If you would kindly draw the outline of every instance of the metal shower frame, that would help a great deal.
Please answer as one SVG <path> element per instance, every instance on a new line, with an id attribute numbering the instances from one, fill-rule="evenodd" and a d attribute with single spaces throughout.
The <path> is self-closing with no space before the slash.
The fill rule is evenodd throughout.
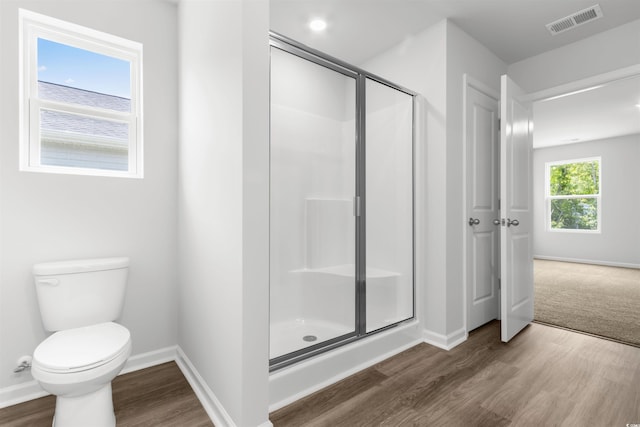
<path id="1" fill-rule="evenodd" d="M 415 256 L 415 154 L 416 132 L 416 93 L 412 91 L 371 73 L 295 41 L 270 30 L 269 37 L 270 47 L 276 48 L 337 72 L 354 79 L 356 83 L 356 173 L 355 182 L 356 192 L 354 206 L 356 237 L 355 241 L 356 263 L 355 281 L 356 287 L 355 327 L 354 331 L 269 360 L 270 371 L 274 371 L 336 348 L 389 329 L 414 319 L 416 315 Z M 366 111 L 365 107 L 366 97 L 366 83 L 368 79 L 404 93 L 412 97 L 412 242 L 412 293 L 412 316 L 374 331 L 366 332 L 366 181 Z"/>

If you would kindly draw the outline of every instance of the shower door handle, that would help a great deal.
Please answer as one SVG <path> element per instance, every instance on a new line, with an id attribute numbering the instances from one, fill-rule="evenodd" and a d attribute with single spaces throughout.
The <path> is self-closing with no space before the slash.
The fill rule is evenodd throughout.
<path id="1" fill-rule="evenodd" d="M 360 217 L 361 215 L 361 200 L 360 196 L 355 196 L 353 199 L 353 213 L 355 217 Z"/>

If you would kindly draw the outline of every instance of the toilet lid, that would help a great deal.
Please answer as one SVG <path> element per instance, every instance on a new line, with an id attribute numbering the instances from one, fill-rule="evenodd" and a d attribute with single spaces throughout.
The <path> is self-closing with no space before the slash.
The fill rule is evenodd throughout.
<path id="1" fill-rule="evenodd" d="M 112 322 L 108 322 L 90 326 L 60 331 L 55 333 L 43 341 L 36 349 L 33 358 L 43 369 L 51 371 L 76 371 L 101 365 L 113 359 L 123 350 L 130 339 L 130 333 L 127 328 Z"/>

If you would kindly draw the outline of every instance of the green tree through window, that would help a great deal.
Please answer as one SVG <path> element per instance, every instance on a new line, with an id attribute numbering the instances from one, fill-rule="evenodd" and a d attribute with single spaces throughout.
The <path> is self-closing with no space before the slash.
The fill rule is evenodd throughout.
<path id="1" fill-rule="evenodd" d="M 568 230 L 589 230 L 594 231 L 599 230 L 600 175 L 600 159 L 589 159 L 585 160 L 547 164 L 548 202 L 550 225 L 551 229 Z"/>

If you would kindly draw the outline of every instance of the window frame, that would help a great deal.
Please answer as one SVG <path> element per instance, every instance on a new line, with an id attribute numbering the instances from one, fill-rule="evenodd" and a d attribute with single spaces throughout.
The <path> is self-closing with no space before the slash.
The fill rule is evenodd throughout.
<path id="1" fill-rule="evenodd" d="M 545 189 L 546 229 L 551 232 L 570 233 L 578 233 L 597 234 L 601 233 L 602 225 L 602 209 L 601 205 L 602 195 L 602 160 L 600 156 L 584 158 L 545 162 Z M 575 194 L 573 195 L 551 195 L 550 183 L 551 167 L 554 166 L 580 163 L 593 162 L 598 161 L 598 194 L 582 195 Z M 571 199 L 587 199 L 596 199 L 597 207 L 596 211 L 597 219 L 597 228 L 593 230 L 585 229 L 575 229 L 553 228 L 551 218 L 551 204 L 552 200 Z"/>
<path id="2" fill-rule="evenodd" d="M 19 9 L 19 74 L 20 140 L 19 169 L 23 171 L 83 175 L 137 178 L 143 178 L 143 142 L 142 69 L 143 59 L 142 44 L 116 36 L 23 9 Z M 38 67 L 37 44 L 40 38 L 127 61 L 130 65 L 130 78 L 131 86 L 130 111 L 126 112 L 38 98 Z M 128 168 L 124 171 L 85 167 L 46 165 L 41 164 L 41 137 L 40 114 L 42 110 L 47 110 L 83 116 L 96 119 L 124 123 L 129 126 L 128 155 Z"/>

